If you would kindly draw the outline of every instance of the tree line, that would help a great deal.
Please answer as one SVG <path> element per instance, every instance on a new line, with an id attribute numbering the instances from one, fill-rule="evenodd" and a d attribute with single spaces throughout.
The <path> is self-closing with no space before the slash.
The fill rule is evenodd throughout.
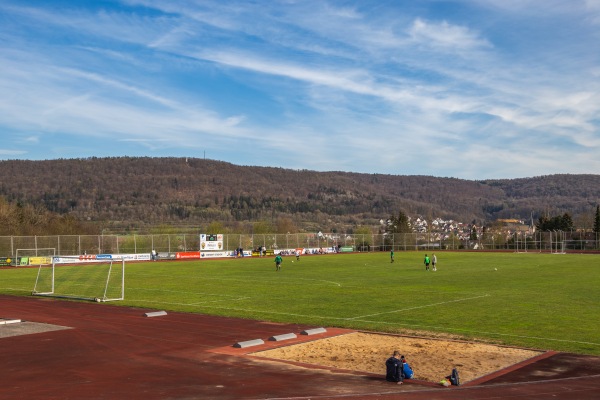
<path id="1" fill-rule="evenodd" d="M 19 202 L 11 204 L 0 196 L 0 235 L 5 236 L 30 236 L 53 235 L 76 235 L 95 234 L 99 233 L 98 227 L 92 224 L 79 220 L 74 216 L 70 214 L 58 214 L 50 211 L 41 206 L 34 206 L 30 204 L 23 204 Z"/>
<path id="2" fill-rule="evenodd" d="M 453 178 L 356 173 L 335 171 L 323 172 L 266 167 L 239 166 L 215 160 L 183 158 L 116 157 L 106 158 L 84 158 L 35 161 L 19 160 L 0 161 L 0 194 L 5 204 L 18 207 L 24 214 L 36 215 L 43 221 L 52 219 L 56 224 L 63 220 L 67 233 L 76 221 L 79 229 L 116 231 L 146 230 L 169 226 L 205 228 L 216 222 L 231 231 L 250 231 L 257 225 L 294 229 L 302 231 L 346 232 L 366 227 L 379 227 L 379 221 L 401 210 L 410 216 L 421 216 L 429 221 L 437 217 L 483 226 L 499 218 L 538 219 L 545 215 L 563 215 L 568 213 L 576 227 L 590 229 L 594 222 L 589 210 L 600 200 L 600 175 L 555 175 L 523 179 L 470 181 Z M 0 235 L 21 232 L 51 231 L 58 228 L 14 212 L 5 215 L 6 224 L 0 225 Z"/>

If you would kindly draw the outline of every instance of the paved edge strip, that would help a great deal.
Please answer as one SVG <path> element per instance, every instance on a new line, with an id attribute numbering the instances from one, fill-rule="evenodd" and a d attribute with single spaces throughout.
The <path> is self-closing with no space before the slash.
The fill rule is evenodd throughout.
<path id="1" fill-rule="evenodd" d="M 560 353 L 555 351 L 546 351 L 546 352 L 515 364 L 505 368 L 483 376 L 463 384 L 461 386 L 467 387 L 470 386 L 476 386 L 501 376 L 519 369 L 525 366 L 532 364 L 536 362 L 553 356 Z"/>
<path id="2" fill-rule="evenodd" d="M 309 336 L 305 335 L 300 335 L 295 338 L 287 340 L 285 343 L 277 341 L 268 341 L 255 348 L 256 346 L 250 349 L 242 348 L 229 345 L 229 346 L 218 347 L 208 350 L 209 352 L 222 354 L 242 356 L 263 351 L 281 347 L 284 346 L 299 344 L 317 340 L 356 332 L 356 330 L 337 328 L 330 328 L 329 330 L 323 333 Z"/>

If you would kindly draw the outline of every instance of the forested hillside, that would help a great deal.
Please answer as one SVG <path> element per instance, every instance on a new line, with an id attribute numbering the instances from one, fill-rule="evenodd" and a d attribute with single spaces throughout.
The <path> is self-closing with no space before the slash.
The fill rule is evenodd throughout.
<path id="1" fill-rule="evenodd" d="M 282 218 L 291 219 L 299 229 L 328 231 L 351 228 L 360 225 L 374 225 L 401 209 L 409 216 L 438 217 L 466 222 L 489 223 L 498 218 L 536 219 L 542 213 L 557 214 L 567 212 L 574 216 L 592 214 L 595 206 L 600 200 L 600 175 L 557 175 L 509 180 L 471 181 L 451 178 L 334 172 L 321 172 L 264 167 L 239 166 L 214 160 L 175 158 L 143 158 L 120 157 L 34 161 L 14 160 L 0 161 L 0 195 L 9 203 L 43 208 L 61 215 L 69 215 L 79 220 L 132 228 L 165 225 L 205 226 L 212 221 L 221 221 L 224 225 L 263 221 L 272 223 Z"/>

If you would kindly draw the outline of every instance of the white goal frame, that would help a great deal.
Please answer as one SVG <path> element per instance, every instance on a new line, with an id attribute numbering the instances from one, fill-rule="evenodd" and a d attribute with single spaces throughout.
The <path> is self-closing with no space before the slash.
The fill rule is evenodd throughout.
<path id="1" fill-rule="evenodd" d="M 566 243 L 565 236 L 566 236 L 564 231 L 550 231 L 550 250 L 552 254 L 566 254 Z M 552 233 L 554 233 L 554 239 L 553 241 Z"/>
<path id="2" fill-rule="evenodd" d="M 31 258 L 32 257 L 45 257 L 52 258 L 56 256 L 56 248 L 25 248 L 23 249 L 16 249 L 15 258 L 14 256 L 15 262 L 20 258 L 25 257 Z M 38 254 L 42 252 L 44 254 Z"/>
<path id="3" fill-rule="evenodd" d="M 104 302 L 124 300 L 125 296 L 125 257 L 106 259 L 86 259 L 82 260 L 80 256 L 56 256 L 52 258 L 52 266 L 39 266 L 35 284 L 32 293 L 33 296 L 40 296 L 81 300 L 85 300 L 99 302 Z M 55 292 L 55 285 L 56 269 L 65 266 L 75 266 L 79 264 L 83 267 L 92 264 L 100 264 L 98 263 L 109 264 L 108 271 L 102 293 L 95 297 L 87 297 L 83 295 L 63 294 Z M 116 268 L 120 268 L 121 277 L 120 282 L 120 292 L 117 296 L 111 295 L 109 298 L 109 287 L 111 274 Z M 43 268 L 51 268 L 51 277 L 50 290 L 44 291 L 39 291 L 41 273 Z"/>
<path id="4" fill-rule="evenodd" d="M 553 254 L 566 254 L 566 241 L 562 240 L 564 241 L 559 241 L 555 242 L 555 250 L 553 251 L 551 250 Z M 559 248 L 560 245 L 560 250 Z"/>

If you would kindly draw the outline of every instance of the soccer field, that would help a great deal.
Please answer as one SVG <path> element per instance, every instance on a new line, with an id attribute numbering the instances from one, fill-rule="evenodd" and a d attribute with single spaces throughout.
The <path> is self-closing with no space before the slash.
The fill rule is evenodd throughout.
<path id="1" fill-rule="evenodd" d="M 389 253 L 365 253 L 316 256 L 285 257 L 281 271 L 276 272 L 273 258 L 247 258 L 241 259 L 130 263 L 126 265 L 125 300 L 111 304 L 219 315 L 274 321 L 400 333 L 428 332 L 448 334 L 470 340 L 474 339 L 541 349 L 600 355 L 600 256 L 577 254 L 438 252 L 438 271 L 425 271 L 423 263 L 424 252 L 396 252 L 394 263 L 390 263 Z M 0 293 L 15 295 L 30 295 L 38 271 L 33 268 L 0 269 Z M 65 266 L 60 268 L 82 268 L 77 266 Z"/>

